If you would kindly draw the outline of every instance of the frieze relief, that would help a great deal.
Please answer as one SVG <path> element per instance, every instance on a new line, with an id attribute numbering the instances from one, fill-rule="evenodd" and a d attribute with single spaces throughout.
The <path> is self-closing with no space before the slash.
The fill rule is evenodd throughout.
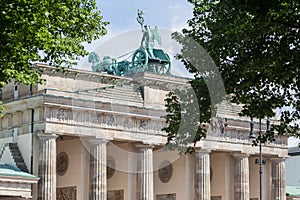
<path id="1" fill-rule="evenodd" d="M 108 128 L 124 130 L 157 134 L 165 134 L 160 130 L 164 127 L 165 123 L 163 120 L 157 119 L 158 120 L 142 118 L 134 117 L 129 117 L 125 115 L 115 115 L 108 113 L 102 113 L 82 111 L 73 110 L 69 109 L 55 108 L 48 108 L 47 110 L 46 121 L 76 125 L 92 126 L 104 128 Z"/>
<path id="2" fill-rule="evenodd" d="M 207 137 L 207 139 L 209 139 L 221 141 L 225 141 L 244 142 L 251 142 L 249 139 L 249 131 L 245 130 L 246 131 L 236 130 L 232 129 L 228 130 L 225 129 L 224 133 L 222 133 L 218 131 L 213 131 L 209 130 Z M 278 136 L 280 137 L 276 137 L 274 142 L 270 143 L 271 142 L 267 142 L 266 145 L 275 146 L 283 146 L 287 145 L 287 138 L 283 136 Z"/>
<path id="3" fill-rule="evenodd" d="M 218 118 L 214 117 L 216 118 L 212 118 L 210 122 L 210 127 L 211 131 L 216 133 L 223 134 L 224 132 L 225 124 L 222 118 Z"/>
<path id="4" fill-rule="evenodd" d="M 62 109 L 58 109 L 57 113 L 57 117 L 55 117 L 59 120 L 57 121 L 65 121 L 69 118 L 67 118 L 67 114 L 68 114 L 66 110 Z"/>
<path id="5" fill-rule="evenodd" d="M 211 139 L 221 141 L 239 141 L 248 142 L 249 140 L 249 131 L 246 129 L 242 130 L 240 130 L 244 128 L 237 125 L 236 124 L 236 128 L 229 128 L 228 125 L 227 120 L 219 117 L 216 117 L 211 119 L 208 131 L 207 139 Z"/>
<path id="6" fill-rule="evenodd" d="M 249 141 L 249 133 L 247 131 L 233 130 L 224 130 L 224 132 L 209 130 L 207 139 L 212 139 L 226 141 Z"/>
<path id="7" fill-rule="evenodd" d="M 88 126 L 104 128 L 112 129 L 125 130 L 135 132 L 157 134 L 165 134 L 161 129 L 165 126 L 165 122 L 161 119 L 157 119 L 141 118 L 133 116 L 119 115 L 121 114 L 116 115 L 109 113 L 102 113 L 90 111 L 82 111 L 67 109 L 50 107 L 46 111 L 46 121 L 69 124 L 73 125 L 84 126 Z M 224 121 L 217 118 L 211 121 L 210 127 L 208 131 L 207 139 L 222 141 L 249 141 L 249 133 L 247 130 L 229 129 L 224 126 Z M 269 145 L 275 146 L 286 145 L 288 139 L 281 137 L 277 137 L 275 142 Z"/>

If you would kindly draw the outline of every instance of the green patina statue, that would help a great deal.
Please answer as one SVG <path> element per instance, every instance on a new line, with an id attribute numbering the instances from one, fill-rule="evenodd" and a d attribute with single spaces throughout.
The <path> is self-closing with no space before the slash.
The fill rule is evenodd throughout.
<path id="1" fill-rule="evenodd" d="M 161 46 L 161 39 L 158 28 L 156 25 L 154 31 L 153 29 L 151 30 L 149 25 L 145 25 L 143 29 L 142 28 L 143 35 L 141 43 L 141 46 L 144 46 L 143 44 L 145 41 L 145 46 L 147 50 L 148 54 L 149 54 L 150 58 L 155 58 L 154 53 L 153 55 L 154 44 L 154 40 L 156 40 Z"/>
<path id="2" fill-rule="evenodd" d="M 130 76 L 140 72 L 148 71 L 156 74 L 165 75 L 170 75 L 170 71 L 171 67 L 170 57 L 162 49 L 158 49 L 154 48 L 155 44 L 155 39 L 160 45 L 162 44 L 160 35 L 159 30 L 157 26 L 152 30 L 149 25 L 144 25 L 144 20 L 143 16 L 144 12 L 141 10 L 137 10 L 137 22 L 141 25 L 143 36 L 141 42 L 141 46 L 135 50 L 131 57 L 131 61 L 125 60 L 119 62 L 115 59 L 105 55 L 101 61 L 100 57 L 94 52 L 89 53 L 88 61 L 92 64 L 92 71 L 97 72 L 104 72 L 110 74 L 121 76 Z"/>

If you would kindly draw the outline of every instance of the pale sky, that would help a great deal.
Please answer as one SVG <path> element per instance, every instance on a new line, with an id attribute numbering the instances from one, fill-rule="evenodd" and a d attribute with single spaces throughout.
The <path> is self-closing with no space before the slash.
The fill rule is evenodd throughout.
<path id="1" fill-rule="evenodd" d="M 146 24 L 156 25 L 164 29 L 181 30 L 186 24 L 187 20 L 192 17 L 192 10 L 193 6 L 185 0 L 97 0 L 97 5 L 105 19 L 111 23 L 108 27 L 108 35 L 114 34 L 133 29 L 139 28 L 139 25 L 136 21 L 137 9 L 141 9 L 145 12 L 144 16 Z"/>
<path id="2" fill-rule="evenodd" d="M 101 14 L 104 18 L 103 20 L 111 23 L 106 27 L 107 31 L 107 34 L 97 41 L 86 45 L 87 50 L 90 51 L 94 50 L 96 45 L 111 38 L 115 36 L 131 30 L 140 29 L 140 25 L 136 22 L 137 13 L 137 9 L 143 10 L 144 14 L 145 24 L 152 26 L 157 26 L 161 29 L 165 29 L 173 31 L 180 31 L 184 28 L 187 28 L 187 21 L 192 18 L 193 6 L 186 0 L 96 0 L 98 8 L 101 12 Z"/>

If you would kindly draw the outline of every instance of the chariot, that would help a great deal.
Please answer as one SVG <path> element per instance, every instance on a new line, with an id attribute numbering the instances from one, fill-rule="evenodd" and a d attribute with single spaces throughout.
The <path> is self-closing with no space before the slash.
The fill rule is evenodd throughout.
<path id="1" fill-rule="evenodd" d="M 132 58 L 131 67 L 130 65 L 132 71 L 147 71 L 158 74 L 165 75 L 169 75 L 170 73 L 170 66 L 171 68 L 170 58 L 168 54 L 166 53 L 161 49 L 153 49 L 153 56 L 150 56 L 149 51 L 145 48 L 142 46 L 136 50 L 133 54 Z"/>
<path id="2" fill-rule="evenodd" d="M 140 24 L 143 32 L 143 37 L 141 42 L 141 46 L 132 52 L 134 52 L 128 57 L 132 59 L 127 59 L 119 61 L 115 59 L 108 56 L 104 56 L 102 61 L 100 58 L 95 52 L 90 52 L 88 60 L 92 65 L 92 71 L 99 72 L 104 72 L 110 74 L 122 76 L 131 76 L 137 73 L 146 71 L 149 72 L 162 75 L 170 75 L 171 65 L 170 58 L 168 54 L 164 50 L 160 49 L 154 48 L 154 43 L 155 39 L 161 45 L 161 39 L 158 28 L 150 29 L 150 25 L 144 25 L 144 20 L 142 16 L 143 12 L 138 10 L 138 15 L 137 20 Z"/>

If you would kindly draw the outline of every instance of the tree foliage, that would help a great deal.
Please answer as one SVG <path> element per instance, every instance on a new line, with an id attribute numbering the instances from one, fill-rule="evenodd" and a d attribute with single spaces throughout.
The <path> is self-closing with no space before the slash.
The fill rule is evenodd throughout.
<path id="1" fill-rule="evenodd" d="M 196 80 L 190 82 L 192 87 L 182 90 L 177 89 L 173 92 L 168 93 L 165 100 L 167 109 L 166 110 L 167 114 L 164 118 L 169 126 L 162 129 L 168 133 L 167 147 L 172 150 L 175 149 L 179 151 L 180 153 L 191 152 L 194 150 L 190 145 L 198 141 L 206 136 L 206 128 L 203 126 L 198 126 L 203 123 L 208 122 L 211 116 L 211 112 L 210 99 L 209 91 L 204 80 L 196 78 Z M 200 98 L 204 96 L 207 98 Z"/>
<path id="2" fill-rule="evenodd" d="M 273 117 L 275 108 L 281 108 L 290 107 L 290 109 L 284 109 L 281 114 L 280 119 L 280 124 L 272 126 L 272 131 L 264 136 L 261 141 L 274 140 L 274 132 L 281 134 L 289 134 L 298 136 L 300 112 L 300 75 L 299 71 L 300 67 L 300 2 L 297 0 L 266 0 L 262 1 L 252 0 L 188 0 L 194 5 L 193 18 L 188 21 L 190 29 L 184 29 L 183 33 L 185 37 L 189 37 L 196 41 L 205 48 L 216 64 L 219 71 L 222 77 L 225 88 L 227 94 L 230 94 L 230 101 L 242 105 L 241 115 L 256 118 L 260 118 Z M 178 56 L 183 62 L 188 70 L 195 74 L 195 78 L 192 82 L 194 85 L 203 79 L 205 73 L 199 73 L 199 69 L 181 54 Z M 205 106 L 199 101 L 199 105 L 212 109 L 215 105 L 210 105 L 208 92 L 196 93 L 198 99 L 207 99 Z M 177 134 L 175 130 L 170 129 L 175 123 L 168 121 L 169 117 L 178 113 L 170 112 L 167 117 L 167 121 L 169 125 L 166 130 L 170 136 Z M 183 45 L 183 49 L 188 45 L 180 40 L 181 35 L 175 32 L 174 37 Z M 167 108 L 177 106 L 168 98 L 166 102 Z M 207 117 L 201 121 L 208 121 Z M 194 87 L 195 91 L 200 89 Z M 202 90 L 207 90 L 204 86 Z"/>
<path id="3" fill-rule="evenodd" d="M 95 0 L 4 0 L 0 2 L 0 46 L 1 50 L 0 57 L 0 89 L 5 84 L 12 79 L 27 84 L 35 84 L 39 80 L 39 72 L 32 68 L 31 62 L 45 62 L 55 66 L 65 66 L 69 67 L 73 65 L 78 57 L 88 54 L 84 49 L 82 42 L 90 42 L 105 34 L 107 22 L 103 22 L 99 11 L 96 6 Z"/>

